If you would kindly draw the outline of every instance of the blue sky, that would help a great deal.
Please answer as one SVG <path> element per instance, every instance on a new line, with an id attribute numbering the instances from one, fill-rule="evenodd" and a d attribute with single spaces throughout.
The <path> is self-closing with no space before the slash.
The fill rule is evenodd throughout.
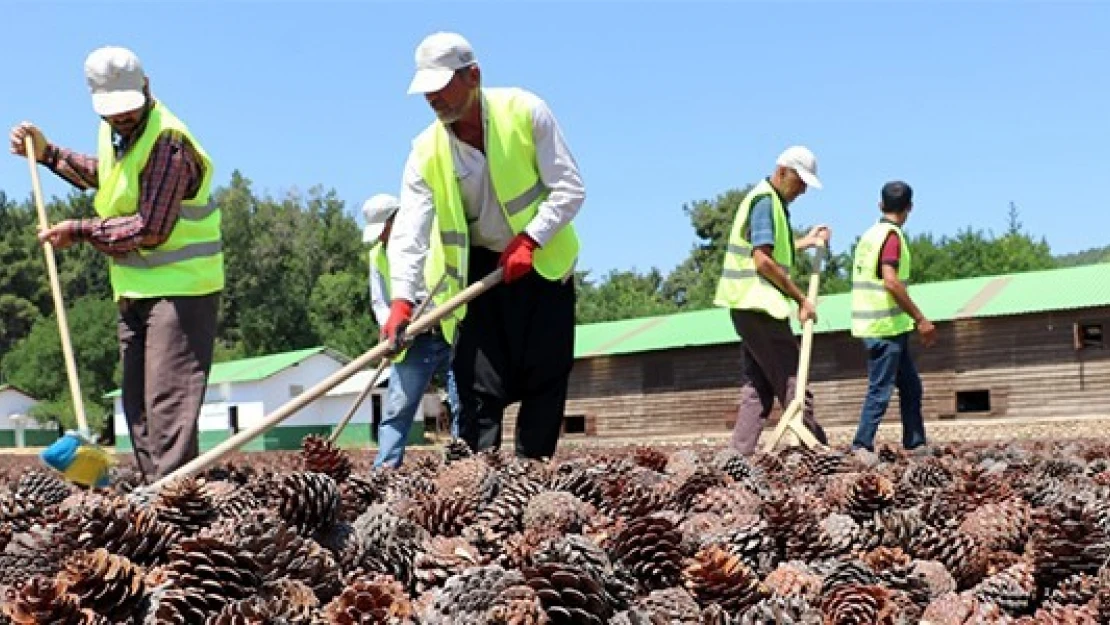
<path id="1" fill-rule="evenodd" d="M 793 208 L 796 222 L 827 222 L 833 229 L 833 249 L 841 250 L 874 220 L 879 186 L 888 179 L 903 178 L 915 187 L 917 209 L 908 230 L 951 234 L 965 226 L 1004 231 L 1009 201 L 1017 202 L 1026 229 L 1045 236 L 1056 253 L 1109 244 L 1104 183 L 1110 172 L 1110 73 L 1110 5 L 1092 2 L 706 2 L 451 2 L 231 2 L 63 3 L 4 3 L 6 33 L 0 47 L 6 66 L 0 121 L 6 128 L 25 118 L 37 122 L 55 143 L 92 151 L 96 126 L 81 69 L 86 53 L 103 44 L 124 45 L 136 50 L 148 70 L 155 94 L 188 123 L 216 160 L 221 185 L 236 168 L 254 181 L 256 191 L 277 195 L 318 185 L 335 189 L 353 211 L 374 192 L 396 192 L 410 140 L 433 116 L 423 99 L 405 95 L 417 42 L 434 30 L 458 30 L 475 45 L 488 86 L 525 86 L 549 101 L 583 170 L 589 197 L 576 223 L 584 244 L 581 265 L 599 275 L 613 268 L 668 271 L 686 257 L 695 237 L 681 207 L 766 176 L 781 149 L 797 142 L 813 148 L 826 189 L 809 191 Z M 0 189 L 20 199 L 30 192 L 25 162 L 6 155 L 0 168 Z M 65 187 L 49 175 L 42 177 L 47 195 L 64 194 Z"/>

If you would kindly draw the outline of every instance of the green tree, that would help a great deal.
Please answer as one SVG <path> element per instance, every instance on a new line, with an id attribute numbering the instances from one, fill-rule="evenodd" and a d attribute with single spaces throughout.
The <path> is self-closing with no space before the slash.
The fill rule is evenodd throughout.
<path id="1" fill-rule="evenodd" d="M 675 312 L 678 306 L 664 294 L 664 275 L 654 268 L 644 274 L 633 271 L 612 271 L 596 284 L 589 281 L 588 272 L 581 272 L 575 276 L 578 281 L 577 323 L 588 323 L 656 315 Z"/>
<path id="2" fill-rule="evenodd" d="M 321 342 L 351 357 L 358 356 L 377 343 L 378 333 L 370 308 L 370 301 L 366 279 L 351 272 L 325 274 L 320 277 L 313 290 L 308 309 L 308 317 L 313 331 Z"/>

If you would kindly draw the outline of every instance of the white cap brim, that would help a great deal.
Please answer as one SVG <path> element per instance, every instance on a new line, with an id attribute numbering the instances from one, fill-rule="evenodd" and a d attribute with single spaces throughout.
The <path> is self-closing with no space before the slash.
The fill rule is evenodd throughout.
<path id="1" fill-rule="evenodd" d="M 363 234 L 363 242 L 366 243 L 376 242 L 378 240 L 385 228 L 385 223 L 379 223 L 377 224 L 370 224 L 364 227 Z"/>
<path id="2" fill-rule="evenodd" d="M 795 170 L 808 187 L 819 189 L 823 188 L 821 182 L 816 175 L 801 167 L 795 168 Z"/>
<path id="3" fill-rule="evenodd" d="M 93 108 L 96 113 L 101 116 L 112 116 L 137 110 L 145 106 L 146 100 L 143 91 L 135 91 L 127 90 L 92 94 Z"/>
<path id="4" fill-rule="evenodd" d="M 417 70 L 412 80 L 408 89 L 408 94 L 423 94 L 437 92 L 447 86 L 454 74 L 454 70 L 443 68 L 426 68 Z"/>

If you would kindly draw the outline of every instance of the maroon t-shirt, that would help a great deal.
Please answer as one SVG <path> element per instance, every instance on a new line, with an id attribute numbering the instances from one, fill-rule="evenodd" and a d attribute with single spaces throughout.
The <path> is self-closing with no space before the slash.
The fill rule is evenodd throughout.
<path id="1" fill-rule="evenodd" d="M 887 236 L 883 244 L 880 255 L 880 261 L 877 270 L 877 278 L 882 279 L 882 265 L 889 265 L 897 269 L 899 265 L 900 257 L 900 239 L 897 233 L 892 231 Z"/>

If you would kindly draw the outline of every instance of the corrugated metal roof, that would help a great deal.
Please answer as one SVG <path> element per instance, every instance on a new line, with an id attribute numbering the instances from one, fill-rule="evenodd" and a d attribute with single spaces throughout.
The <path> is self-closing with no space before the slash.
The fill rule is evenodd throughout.
<path id="1" fill-rule="evenodd" d="M 909 293 L 932 321 L 949 321 L 959 318 L 978 318 L 1110 305 L 1110 262 L 1095 265 L 937 282 L 911 286 Z M 636 353 L 646 351 L 739 342 L 726 309 L 715 308 L 669 315 L 581 325 L 576 330 L 576 358 Z M 847 331 L 850 326 L 850 293 L 822 297 L 818 304 L 818 321 L 814 328 L 817 333 Z M 796 319 L 791 319 L 795 332 L 801 332 Z"/>

